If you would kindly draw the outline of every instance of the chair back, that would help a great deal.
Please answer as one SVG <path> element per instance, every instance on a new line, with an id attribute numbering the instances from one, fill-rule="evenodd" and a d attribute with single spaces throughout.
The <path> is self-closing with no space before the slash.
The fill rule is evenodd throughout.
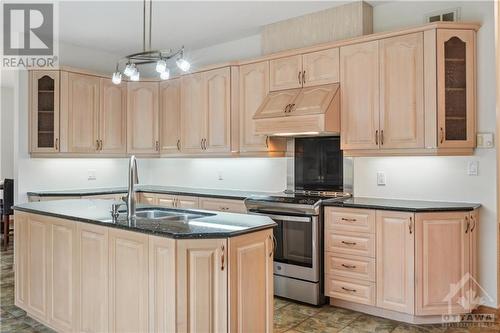
<path id="1" fill-rule="evenodd" d="M 3 215 L 13 215 L 13 210 L 12 208 L 14 204 L 14 180 L 12 179 L 6 179 L 4 180 L 3 191 Z"/>

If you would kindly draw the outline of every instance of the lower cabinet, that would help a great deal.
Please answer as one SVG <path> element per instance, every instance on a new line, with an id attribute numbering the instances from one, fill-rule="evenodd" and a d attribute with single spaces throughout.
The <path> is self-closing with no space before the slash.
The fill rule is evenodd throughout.
<path id="1" fill-rule="evenodd" d="M 200 205 L 199 205 L 201 209 L 217 211 L 225 212 L 240 213 L 247 213 L 245 203 L 241 200 L 228 199 L 208 198 L 200 198 Z"/>
<path id="2" fill-rule="evenodd" d="M 227 239 L 198 239 L 178 240 L 22 212 L 15 212 L 15 304 L 39 321 L 59 332 L 263 332 L 272 332 L 273 322 L 273 255 L 272 228 Z"/>
<path id="3" fill-rule="evenodd" d="M 143 204 L 157 205 L 170 208 L 174 208 L 193 209 L 199 208 L 199 198 L 194 196 L 189 196 L 175 195 L 165 194 L 145 193 L 141 193 L 139 201 Z"/>

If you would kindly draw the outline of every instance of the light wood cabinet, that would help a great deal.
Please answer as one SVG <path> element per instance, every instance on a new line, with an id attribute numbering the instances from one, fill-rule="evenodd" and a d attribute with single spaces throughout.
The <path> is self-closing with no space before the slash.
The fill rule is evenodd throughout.
<path id="1" fill-rule="evenodd" d="M 229 239 L 229 273 L 230 277 L 229 284 L 229 301 L 230 305 L 229 322 L 229 332 L 273 332 L 273 299 L 274 295 L 273 282 L 273 241 L 272 230 L 265 230 L 257 233 L 235 237 Z"/>
<path id="2" fill-rule="evenodd" d="M 205 108 L 206 108 L 205 99 L 206 91 L 204 87 L 203 73 L 197 73 L 181 77 L 181 137 L 182 135 L 181 144 L 181 150 L 186 153 L 200 153 L 203 149 L 204 130 L 206 122 L 205 117 L 206 113 Z"/>
<path id="3" fill-rule="evenodd" d="M 59 133 L 60 125 L 59 121 L 60 117 L 60 72 L 56 70 L 42 71 L 30 71 L 29 85 L 30 93 L 30 152 L 35 153 L 39 152 L 44 153 L 54 153 L 59 151 L 60 144 Z"/>
<path id="4" fill-rule="evenodd" d="M 68 140 L 68 152 L 73 153 L 96 153 L 99 149 L 98 123 L 100 99 L 100 78 L 87 75 L 73 73 L 69 73 L 67 83 L 67 92 L 62 91 L 67 96 L 68 120 L 67 126 Z"/>
<path id="5" fill-rule="evenodd" d="M 132 154 L 143 154 L 154 155 L 159 153 L 160 146 L 159 141 L 159 100 L 158 96 L 159 86 L 157 82 L 128 82 L 127 105 L 127 153 Z"/>
<path id="6" fill-rule="evenodd" d="M 416 214 L 416 243 L 415 247 L 416 283 L 416 305 L 415 314 L 420 315 L 440 315 L 445 313 L 453 314 L 470 312 L 458 303 L 459 299 L 466 296 L 470 283 L 466 275 L 470 269 L 470 212 L 451 212 L 449 213 L 428 213 Z"/>
<path id="7" fill-rule="evenodd" d="M 379 132 L 379 48 L 378 41 L 373 41 L 360 44 L 356 44 L 340 48 L 340 69 L 341 95 L 341 149 L 345 150 L 352 149 L 378 149 L 379 145 L 378 137 Z"/>
<path id="8" fill-rule="evenodd" d="M 193 209 L 195 209 L 199 207 L 199 199 L 198 197 L 190 196 L 176 196 L 176 208 Z"/>
<path id="9" fill-rule="evenodd" d="M 384 39 L 380 41 L 380 139 L 380 148 L 424 148 L 424 79 L 423 56 L 423 33 L 417 33 Z"/>
<path id="10" fill-rule="evenodd" d="M 108 79 L 100 78 L 100 105 L 98 121 L 98 148 L 99 152 L 107 154 L 124 154 L 126 151 L 127 135 L 126 127 L 127 125 L 126 119 L 127 111 L 127 84 L 115 85 Z"/>
<path id="11" fill-rule="evenodd" d="M 410 314 L 414 314 L 414 309 L 415 277 L 414 272 L 415 230 L 415 218 L 413 213 L 384 211 L 376 211 L 376 275 L 377 307 Z"/>
<path id="12" fill-rule="evenodd" d="M 139 201 L 144 204 L 155 205 L 172 208 L 195 209 L 199 207 L 199 198 L 195 196 L 187 196 L 166 194 L 142 193 L 141 192 Z"/>
<path id="13" fill-rule="evenodd" d="M 181 79 L 172 79 L 160 83 L 159 93 L 160 97 L 160 152 L 163 154 L 179 154 L 181 149 L 181 114 L 180 101 Z"/>
<path id="14" fill-rule="evenodd" d="M 149 319 L 148 300 L 148 264 L 148 255 L 149 251 L 148 240 L 148 236 L 144 234 L 114 229 L 109 229 L 109 330 L 113 332 L 147 332 Z"/>
<path id="15" fill-rule="evenodd" d="M 274 91 L 298 88 L 302 87 L 302 55 L 295 55 L 293 56 L 271 60 L 269 64 L 270 66 L 270 90 Z"/>
<path id="16" fill-rule="evenodd" d="M 208 210 L 225 212 L 240 213 L 247 213 L 246 207 L 243 200 L 226 199 L 212 198 L 200 198 L 200 208 L 203 209 Z"/>
<path id="17" fill-rule="evenodd" d="M 177 332 L 181 333 L 196 332 L 212 332 L 223 333 L 228 331 L 227 310 L 228 295 L 227 288 L 228 266 L 227 243 L 226 239 L 202 239 L 198 240 L 186 240 L 177 244 L 177 291 L 178 295 L 177 304 Z"/>

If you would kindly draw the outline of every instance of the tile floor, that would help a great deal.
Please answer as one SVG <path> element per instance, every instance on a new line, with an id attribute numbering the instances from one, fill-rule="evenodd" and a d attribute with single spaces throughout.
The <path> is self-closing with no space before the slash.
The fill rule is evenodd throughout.
<path id="1" fill-rule="evenodd" d="M 374 332 L 381 333 L 402 333 L 406 332 L 415 333 L 455 333 L 476 332 L 487 333 L 500 332 L 500 323 L 488 328 L 473 328 L 469 329 L 459 328 L 444 328 L 440 325 L 409 325 L 344 309 L 327 306 L 318 308 L 295 303 L 283 299 L 275 298 L 275 305 L 274 332 L 300 333 L 370 333 Z M 1 269 L 0 274 L 0 332 L 53 332 L 53 331 L 27 316 L 25 312 L 14 305 L 14 282 L 12 242 L 8 249 L 0 252 Z"/>

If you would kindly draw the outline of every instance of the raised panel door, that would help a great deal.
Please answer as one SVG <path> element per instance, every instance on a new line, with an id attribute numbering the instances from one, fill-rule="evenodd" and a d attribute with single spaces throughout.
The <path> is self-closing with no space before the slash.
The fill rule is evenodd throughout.
<path id="1" fill-rule="evenodd" d="M 203 73 L 206 87 L 206 111 L 205 146 L 206 152 L 230 152 L 231 116 L 231 78 L 230 67 L 210 71 Z"/>
<path id="2" fill-rule="evenodd" d="M 306 54 L 303 55 L 303 86 L 306 87 L 334 83 L 339 82 L 339 48 L 335 48 Z"/>
<path id="3" fill-rule="evenodd" d="M 151 205 L 155 205 L 159 204 L 158 195 L 153 193 L 140 193 L 139 197 L 140 199 L 140 203 L 145 204 Z"/>
<path id="4" fill-rule="evenodd" d="M 414 253 L 415 249 L 414 214 L 403 212 L 376 211 L 376 275 L 377 307 L 410 314 L 414 314 Z"/>
<path id="5" fill-rule="evenodd" d="M 127 152 L 130 154 L 159 154 L 158 124 L 159 122 L 158 109 L 158 82 L 128 82 L 127 107 Z"/>
<path id="6" fill-rule="evenodd" d="M 177 200 L 176 207 L 179 208 L 191 209 L 195 209 L 199 207 L 199 201 L 198 197 L 190 196 L 177 196 L 176 199 Z"/>
<path id="7" fill-rule="evenodd" d="M 222 333 L 227 332 L 227 314 L 228 310 L 227 301 L 228 272 L 227 243 L 225 239 L 201 239 L 197 240 L 187 240 L 177 241 L 177 333 L 195 333 L 199 332 Z"/>
<path id="8" fill-rule="evenodd" d="M 380 148 L 424 148 L 424 94 L 423 43 L 423 32 L 380 40 L 380 141 Z"/>
<path id="9" fill-rule="evenodd" d="M 378 135 L 379 127 L 379 52 L 378 41 L 373 41 L 364 43 L 341 47 L 340 52 L 340 73 L 341 95 L 341 149 L 378 149 L 379 145 Z"/>
<path id="10" fill-rule="evenodd" d="M 175 195 L 161 194 L 157 194 L 156 197 L 156 201 L 157 202 L 153 203 L 164 207 L 172 208 L 176 207 L 176 197 Z"/>
<path id="11" fill-rule="evenodd" d="M 148 255 L 149 251 L 148 242 L 148 236 L 140 233 L 110 229 L 109 236 L 109 331 L 116 332 L 147 332 L 149 319 L 148 313 Z"/>
<path id="12" fill-rule="evenodd" d="M 15 222 L 14 227 L 14 249 L 15 253 L 14 257 L 15 295 L 15 305 L 24 308 L 27 306 L 28 300 L 29 266 L 28 268 L 29 260 L 29 233 L 28 214 L 16 211 L 15 210 L 14 217 Z"/>
<path id="13" fill-rule="evenodd" d="M 47 320 L 48 306 L 47 300 L 48 294 L 48 274 L 47 270 L 48 266 L 49 238 L 49 225 L 43 217 L 30 214 L 27 220 L 28 244 L 27 273 L 27 312 L 43 320 Z"/>
<path id="14" fill-rule="evenodd" d="M 302 85 L 302 55 L 297 55 L 288 57 L 276 59 L 270 61 L 270 90 L 273 91 L 291 89 L 296 88 L 300 88 Z"/>
<path id="15" fill-rule="evenodd" d="M 470 213 L 470 250 L 470 274 L 471 278 L 470 281 L 470 285 L 471 295 L 477 297 L 480 292 L 478 282 L 478 260 L 477 256 L 478 252 L 477 245 L 478 247 L 479 217 L 479 211 L 476 209 Z M 470 303 L 472 309 L 476 307 L 481 304 Z"/>
<path id="16" fill-rule="evenodd" d="M 267 151 L 266 136 L 256 135 L 253 117 L 266 97 L 269 91 L 269 61 L 240 66 L 239 80 L 240 118 L 240 149 L 242 152 L 255 151 Z"/>
<path id="17" fill-rule="evenodd" d="M 160 83 L 160 149 L 161 153 L 170 154 L 180 153 L 181 147 L 181 120 L 180 99 L 181 79 L 174 79 L 166 81 Z"/>
<path id="18" fill-rule="evenodd" d="M 181 151 L 187 153 L 198 153 L 202 151 L 203 141 L 205 132 L 206 120 L 206 91 L 202 72 L 181 77 Z"/>
<path id="19" fill-rule="evenodd" d="M 120 85 L 115 85 L 108 79 L 100 78 L 100 95 L 99 130 L 99 151 L 102 153 L 126 153 L 126 129 L 127 91 L 127 86 L 124 82 Z"/>
<path id="20" fill-rule="evenodd" d="M 433 315 L 467 313 L 469 309 L 459 304 L 460 299 L 465 299 L 469 284 L 466 274 L 469 270 L 470 260 L 469 244 L 470 240 L 469 228 L 470 228 L 469 212 L 447 212 L 443 213 L 416 213 L 416 245 L 415 249 L 416 271 L 416 303 L 415 315 Z"/>
<path id="21" fill-rule="evenodd" d="M 256 118 L 266 118 L 281 117 L 287 114 L 292 103 L 300 92 L 302 89 L 292 89 L 294 90 L 278 91 L 269 93 L 262 104 L 259 108 L 256 113 Z"/>
<path id="22" fill-rule="evenodd" d="M 329 85 L 324 85 L 306 88 L 303 88 L 294 101 L 293 106 L 288 114 L 294 115 L 320 114 L 325 112 L 329 106 L 333 98 L 338 90 L 338 84 L 327 84 Z"/>
<path id="23" fill-rule="evenodd" d="M 91 76 L 73 73 L 68 73 L 68 80 L 68 151 L 72 153 L 93 153 L 98 151 L 98 119 L 100 99 L 100 78 Z"/>

